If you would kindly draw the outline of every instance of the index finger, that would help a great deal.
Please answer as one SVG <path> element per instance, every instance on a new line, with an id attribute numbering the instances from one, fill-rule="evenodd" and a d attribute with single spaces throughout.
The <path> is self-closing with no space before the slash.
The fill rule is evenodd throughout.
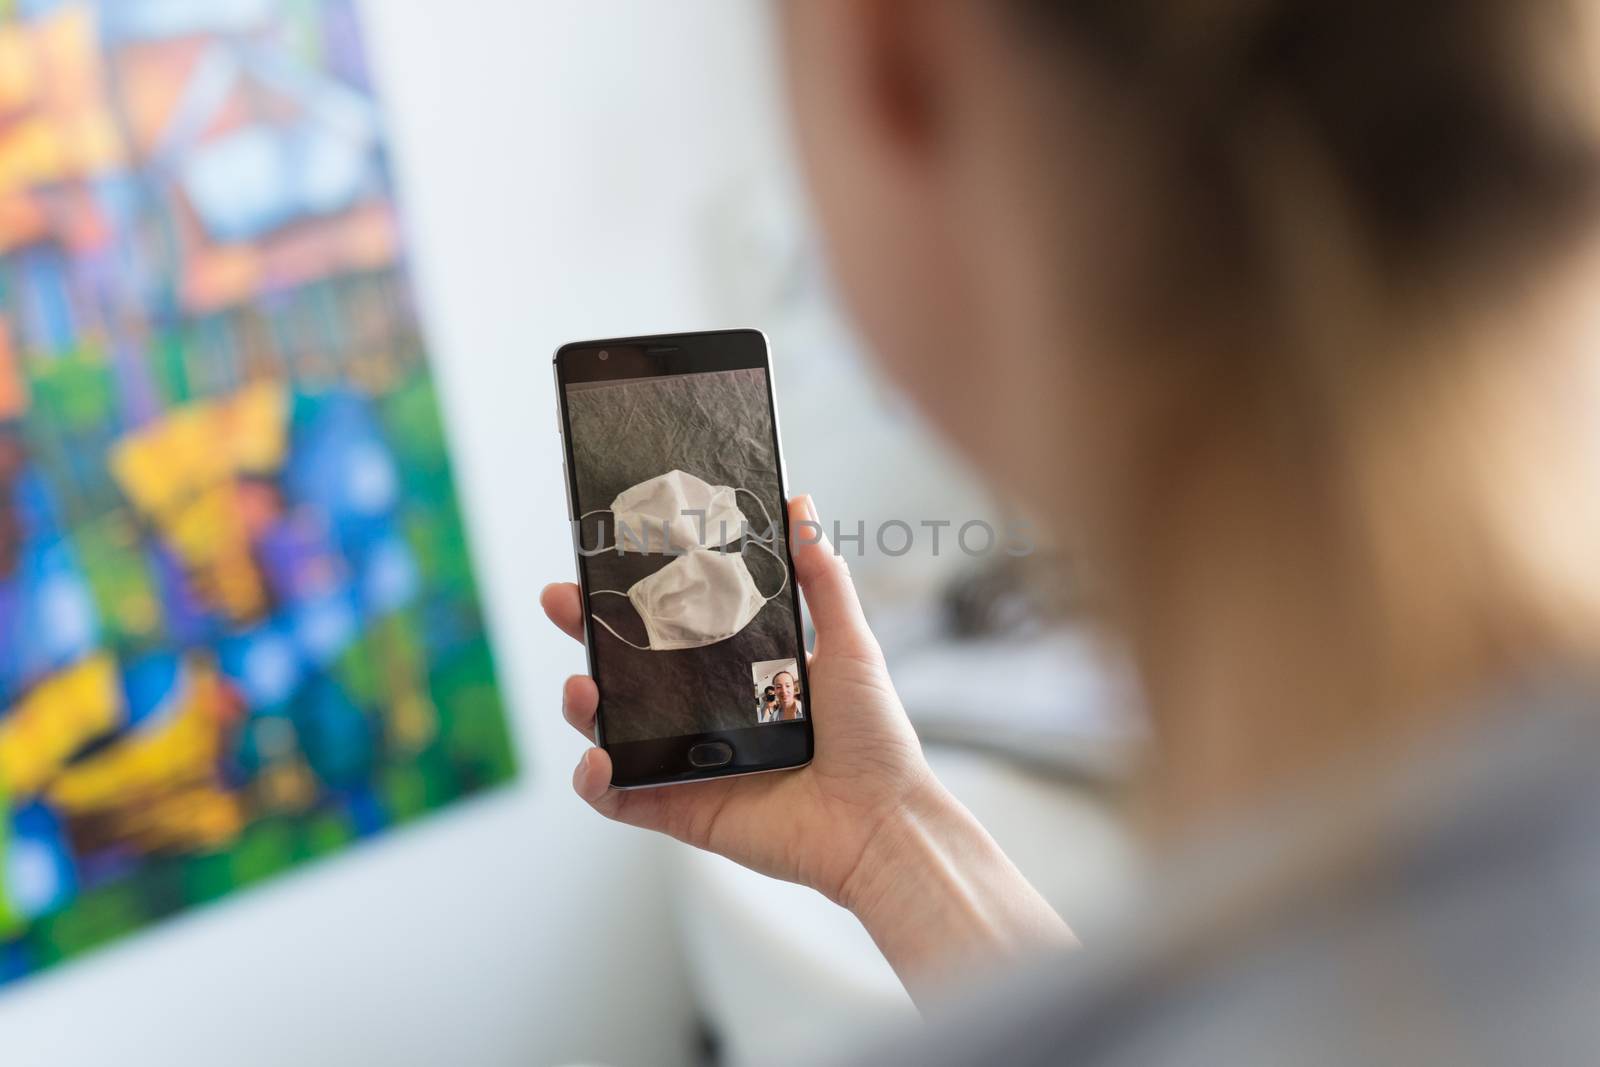
<path id="1" fill-rule="evenodd" d="M 540 596 L 540 603 L 550 620 L 560 629 L 581 644 L 584 639 L 584 632 L 579 588 L 574 582 L 551 583 L 545 587 Z"/>

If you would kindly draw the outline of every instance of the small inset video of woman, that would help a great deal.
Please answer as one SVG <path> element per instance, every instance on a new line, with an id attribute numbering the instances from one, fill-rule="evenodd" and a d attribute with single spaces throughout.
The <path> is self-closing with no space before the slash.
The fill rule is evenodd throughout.
<path id="1" fill-rule="evenodd" d="M 800 687 L 800 678 L 796 659 L 757 662 L 752 665 L 757 724 L 802 720 L 805 715 Z"/>

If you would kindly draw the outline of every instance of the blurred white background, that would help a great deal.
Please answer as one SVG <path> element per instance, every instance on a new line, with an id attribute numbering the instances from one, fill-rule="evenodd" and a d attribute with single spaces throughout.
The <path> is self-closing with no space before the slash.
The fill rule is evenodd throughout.
<path id="1" fill-rule="evenodd" d="M 559 343 L 586 337 L 744 325 L 763 327 L 773 338 L 792 487 L 814 492 L 826 516 L 973 518 L 989 507 L 867 375 L 832 312 L 799 210 L 767 5 L 746 0 L 468 0 L 445 8 L 418 0 L 367 0 L 366 33 L 385 98 L 403 207 L 479 568 L 522 758 L 518 784 L 365 848 L 163 925 L 0 995 L 0 1046 L 7 1064 L 675 1064 L 699 1062 L 698 1026 L 710 1018 L 732 1063 L 762 1058 L 762 1034 L 791 1056 L 828 1021 L 905 1008 L 892 979 L 850 918 L 794 887 L 773 886 L 593 816 L 569 791 L 569 773 L 583 746 L 558 716 L 559 681 L 584 667 L 580 649 L 547 627 L 535 601 L 544 582 L 571 577 L 549 359 Z M 944 769 L 1057 900 L 1103 897 L 1123 862 L 1121 834 L 1097 801 L 969 756 L 942 756 Z M 921 554 L 854 564 L 884 620 L 928 618 L 935 588 L 964 561 Z M 1039 812 L 1005 821 L 1026 802 L 1052 804 L 1078 843 L 1064 869 L 1059 841 L 1038 837 Z"/>

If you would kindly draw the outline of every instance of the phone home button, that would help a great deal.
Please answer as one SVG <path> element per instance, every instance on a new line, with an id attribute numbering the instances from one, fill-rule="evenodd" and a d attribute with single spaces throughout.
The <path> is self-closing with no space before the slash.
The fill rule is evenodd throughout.
<path id="1" fill-rule="evenodd" d="M 705 769 L 721 767 L 731 763 L 734 754 L 732 747 L 724 742 L 709 742 L 693 745 L 688 752 L 688 761 L 695 768 Z"/>

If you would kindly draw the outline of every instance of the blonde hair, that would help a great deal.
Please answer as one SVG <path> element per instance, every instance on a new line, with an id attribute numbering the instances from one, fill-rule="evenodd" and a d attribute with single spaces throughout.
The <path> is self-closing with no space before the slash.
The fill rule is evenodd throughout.
<path id="1" fill-rule="evenodd" d="M 1311 156 L 1346 203 L 1379 270 L 1402 277 L 1503 261 L 1506 254 L 1558 240 L 1594 211 L 1600 191 L 1600 56 L 1595 5 L 1587 0 L 1010 0 L 1035 41 L 1098 71 L 1160 144 L 1172 222 L 1172 252 L 1224 258 L 1241 276 L 1273 269 L 1272 243 L 1254 209 L 1264 151 L 1284 137 Z"/>
<path id="2" fill-rule="evenodd" d="M 1133 350 L 1183 354 L 1188 377 L 1225 380 L 1213 399 L 1268 411 L 1329 479 L 1388 629 L 1371 643 L 1402 656 L 1466 659 L 1572 652 L 1600 660 L 1600 358 L 1600 322 L 1572 323 L 1573 309 L 1598 301 L 1572 286 L 1600 280 L 1600 5 L 1589 0 L 1008 0 L 1027 44 L 1046 65 L 1072 71 L 1074 93 L 1088 80 L 1116 112 L 1109 166 L 1124 166 L 1135 202 L 1122 214 L 1143 221 L 1130 238 L 1151 245 L 1118 258 L 1134 272 L 1104 280 L 1111 322 L 1140 332 Z"/>

